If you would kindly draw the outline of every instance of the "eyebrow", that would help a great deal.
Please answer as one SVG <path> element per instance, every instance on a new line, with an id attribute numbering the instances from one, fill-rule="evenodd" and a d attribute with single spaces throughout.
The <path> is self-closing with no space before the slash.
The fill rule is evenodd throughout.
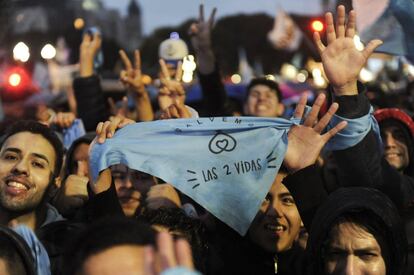
<path id="1" fill-rule="evenodd" d="M 281 193 L 277 196 L 281 197 L 292 196 L 290 192 L 284 192 L 282 193 Z"/>
<path id="2" fill-rule="evenodd" d="M 372 246 L 368 246 L 366 247 L 358 248 L 354 249 L 355 253 L 355 254 L 359 254 L 369 252 L 379 252 L 377 247 Z M 328 247 L 328 251 L 336 251 L 341 252 L 345 252 L 348 250 L 335 246 L 329 245 Z"/>
<path id="3" fill-rule="evenodd" d="M 49 165 L 50 163 L 48 159 L 45 155 L 37 153 L 31 153 L 31 155 L 36 156 L 34 157 L 42 159 L 45 160 Z M 8 148 L 7 149 L 6 147 L 5 152 L 9 151 L 19 154 L 23 153 L 22 152 L 20 149 L 12 147 Z"/>

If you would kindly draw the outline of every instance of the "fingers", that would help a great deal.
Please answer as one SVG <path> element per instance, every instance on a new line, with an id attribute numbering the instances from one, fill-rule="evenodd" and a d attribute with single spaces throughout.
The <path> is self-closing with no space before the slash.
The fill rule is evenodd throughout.
<path id="1" fill-rule="evenodd" d="M 320 34 L 318 32 L 314 32 L 313 37 L 315 44 L 320 55 L 321 55 L 324 50 L 325 50 L 325 46 L 321 40 Z"/>
<path id="2" fill-rule="evenodd" d="M 144 273 L 142 274 L 154 275 L 156 274 L 155 267 L 155 255 L 154 248 L 151 246 L 145 246 L 144 251 Z"/>
<path id="3" fill-rule="evenodd" d="M 163 270 L 177 266 L 177 263 L 176 258 L 174 254 L 174 243 L 172 238 L 171 235 L 166 232 L 160 232 L 157 236 L 157 243 L 160 259 L 161 270 Z"/>
<path id="4" fill-rule="evenodd" d="M 75 119 L 76 118 L 74 114 L 69 112 L 61 112 L 57 113 L 55 118 L 54 121 L 55 124 L 62 128 L 66 128 L 70 127 Z"/>
<path id="5" fill-rule="evenodd" d="M 336 35 L 338 38 L 345 37 L 345 23 L 346 15 L 345 8 L 343 5 L 339 5 L 337 9 L 336 29 Z"/>
<path id="6" fill-rule="evenodd" d="M 200 24 L 202 22 L 204 22 L 204 5 L 202 4 L 200 4 L 199 9 L 199 20 Z"/>
<path id="7" fill-rule="evenodd" d="M 366 46 L 362 52 L 366 60 L 367 59 L 368 59 L 377 47 L 383 44 L 383 42 L 381 40 L 377 39 L 373 40 L 371 40 Z"/>
<path id="8" fill-rule="evenodd" d="M 175 101 L 175 105 L 177 108 L 178 113 L 180 118 L 191 118 L 191 114 L 188 110 L 186 106 L 181 102 L 179 101 L 181 100 L 176 99 Z"/>
<path id="9" fill-rule="evenodd" d="M 84 161 L 77 161 L 77 170 L 76 175 L 78 176 L 85 177 L 87 175 L 88 171 L 88 166 L 87 162 L 83 160 Z"/>
<path id="10" fill-rule="evenodd" d="M 177 81 L 181 81 L 182 76 L 183 74 L 182 65 L 182 61 L 179 61 L 177 65 L 175 79 Z"/>
<path id="11" fill-rule="evenodd" d="M 161 70 L 162 78 L 168 80 L 170 79 L 170 74 L 166 64 L 164 60 L 162 59 L 160 59 L 159 62 Z"/>
<path id="12" fill-rule="evenodd" d="M 95 32 L 97 33 L 94 33 L 92 43 L 95 49 L 99 49 L 101 47 L 102 41 L 101 34 L 99 32 Z"/>
<path id="13" fill-rule="evenodd" d="M 307 101 L 307 96 L 304 92 L 304 94 L 302 94 L 298 103 L 295 109 L 294 116 L 294 118 L 301 119 L 303 116 Z"/>
<path id="14" fill-rule="evenodd" d="M 217 12 L 217 8 L 213 8 L 212 12 L 211 13 L 209 18 L 208 23 L 210 27 L 211 29 L 213 25 L 214 25 L 216 12 Z"/>
<path id="15" fill-rule="evenodd" d="M 319 121 L 315 126 L 314 129 L 316 132 L 321 133 L 325 128 L 328 124 L 331 119 L 336 112 L 338 110 L 339 106 L 337 103 L 333 103 L 330 107 L 327 112 Z"/>
<path id="16" fill-rule="evenodd" d="M 319 111 L 323 104 L 326 96 L 324 94 L 320 94 L 316 99 L 313 105 L 311 110 L 305 120 L 304 125 L 303 123 L 304 126 L 313 127 L 315 124 L 318 118 Z"/>
<path id="17" fill-rule="evenodd" d="M 348 20 L 346 31 L 346 37 L 353 38 L 355 36 L 356 22 L 356 14 L 354 10 L 349 11 Z"/>
<path id="18" fill-rule="evenodd" d="M 186 240 L 182 239 L 178 239 L 180 240 L 177 240 L 175 245 L 175 249 L 178 265 L 181 266 L 185 267 L 192 270 L 194 269 L 191 248 L 189 244 Z"/>
<path id="19" fill-rule="evenodd" d="M 133 69 L 132 64 L 124 50 L 121 49 L 119 52 L 119 54 L 124 65 L 127 71 L 129 71 Z"/>
<path id="20" fill-rule="evenodd" d="M 123 118 L 121 122 L 119 123 L 118 128 L 122 128 L 128 125 L 136 123 L 134 120 L 127 118 Z"/>
<path id="21" fill-rule="evenodd" d="M 135 50 L 134 52 L 135 62 L 135 70 L 137 70 L 141 71 L 141 59 L 140 52 L 139 50 Z"/>
<path id="22" fill-rule="evenodd" d="M 106 140 L 108 127 L 109 127 L 111 123 L 110 121 L 106 121 L 106 123 L 105 121 L 101 127 L 101 132 L 100 130 L 99 135 L 97 132 L 98 138 L 98 142 L 100 143 L 104 143 L 105 141 Z M 98 126 L 99 128 L 99 123 Z"/>
<path id="23" fill-rule="evenodd" d="M 346 121 L 342 121 L 333 128 L 323 135 L 322 138 L 327 142 L 340 131 L 346 127 L 347 126 L 347 122 Z"/>
<path id="24" fill-rule="evenodd" d="M 325 14 L 326 28 L 326 32 L 327 40 L 328 44 L 332 43 L 336 38 L 335 28 L 334 25 L 334 21 L 332 13 L 329 12 Z"/>

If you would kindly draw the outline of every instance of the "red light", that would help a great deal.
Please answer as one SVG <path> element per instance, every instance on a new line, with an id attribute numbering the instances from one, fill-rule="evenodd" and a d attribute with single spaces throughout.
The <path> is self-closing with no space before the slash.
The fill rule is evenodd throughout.
<path id="1" fill-rule="evenodd" d="M 318 32 L 320 32 L 324 30 L 324 24 L 319 20 L 313 20 L 311 24 L 312 30 Z"/>
<path id="2" fill-rule="evenodd" d="M 20 75 L 17 73 L 13 73 L 9 76 L 8 81 L 9 85 L 13 86 L 11 87 L 16 87 L 20 85 L 22 79 Z"/>

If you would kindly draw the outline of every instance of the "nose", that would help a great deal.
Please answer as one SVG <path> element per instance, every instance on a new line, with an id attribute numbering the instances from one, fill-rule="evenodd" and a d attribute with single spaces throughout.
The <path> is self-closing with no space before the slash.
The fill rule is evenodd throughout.
<path id="1" fill-rule="evenodd" d="M 15 165 L 13 168 L 12 172 L 16 174 L 20 174 L 29 175 L 28 163 L 27 163 L 28 161 L 24 159 L 20 159 Z"/>
<path id="2" fill-rule="evenodd" d="M 278 200 L 273 200 L 271 204 L 270 203 L 267 209 L 266 214 L 266 215 L 271 216 L 275 216 L 279 218 L 282 217 L 283 214 L 281 206 Z"/>
<path id="3" fill-rule="evenodd" d="M 353 255 L 349 255 L 346 260 L 345 272 L 341 274 L 348 275 L 362 275 L 362 274 L 356 265 L 357 265 L 357 263 Z"/>
<path id="4" fill-rule="evenodd" d="M 386 133 L 384 137 L 384 145 L 387 149 L 388 148 L 396 146 L 395 140 L 391 133 Z"/>

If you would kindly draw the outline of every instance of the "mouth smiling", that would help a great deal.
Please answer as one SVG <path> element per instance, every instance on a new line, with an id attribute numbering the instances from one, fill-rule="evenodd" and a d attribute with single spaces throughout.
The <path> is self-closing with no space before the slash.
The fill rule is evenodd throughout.
<path id="1" fill-rule="evenodd" d="M 15 176 L 7 176 L 3 181 L 7 187 L 6 189 L 8 194 L 15 195 L 19 195 L 23 193 L 25 193 L 31 189 L 31 185 L 26 178 L 27 177 Z"/>
<path id="2" fill-rule="evenodd" d="M 267 231 L 269 231 L 273 233 L 280 234 L 287 230 L 287 227 L 285 225 L 278 223 L 266 223 L 265 222 L 264 227 Z"/>

